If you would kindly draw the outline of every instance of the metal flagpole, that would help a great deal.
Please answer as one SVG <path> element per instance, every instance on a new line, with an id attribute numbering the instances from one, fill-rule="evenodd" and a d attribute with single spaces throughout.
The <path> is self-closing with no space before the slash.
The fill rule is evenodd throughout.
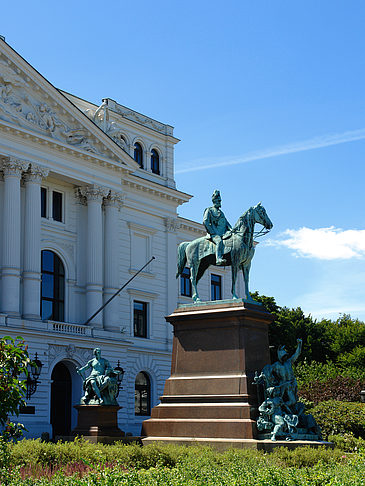
<path id="1" fill-rule="evenodd" d="M 155 258 L 153 255 L 150 260 L 139 270 L 116 292 L 92 315 L 84 324 L 85 325 L 86 325 L 100 312 L 125 288 L 139 273 L 143 271 L 143 269 L 151 263 Z"/>

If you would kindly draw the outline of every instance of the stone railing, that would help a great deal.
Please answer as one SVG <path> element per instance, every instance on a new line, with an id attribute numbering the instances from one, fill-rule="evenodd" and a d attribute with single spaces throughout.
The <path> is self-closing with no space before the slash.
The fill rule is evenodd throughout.
<path id="1" fill-rule="evenodd" d="M 78 324 L 69 323 L 53 321 L 48 321 L 48 330 L 51 331 L 64 334 L 74 334 L 78 335 L 91 336 L 91 327 Z"/>

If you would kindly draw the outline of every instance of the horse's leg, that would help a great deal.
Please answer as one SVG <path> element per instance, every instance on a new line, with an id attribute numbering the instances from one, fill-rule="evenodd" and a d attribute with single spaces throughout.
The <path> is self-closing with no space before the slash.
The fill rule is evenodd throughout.
<path id="1" fill-rule="evenodd" d="M 238 299 L 235 288 L 237 279 L 238 267 L 235 262 L 232 261 L 231 270 L 232 282 L 232 286 L 231 291 L 233 300 L 234 299 Z"/>
<path id="2" fill-rule="evenodd" d="M 245 288 L 245 294 L 246 296 L 245 301 L 252 303 L 257 303 L 252 298 L 249 291 L 249 275 L 251 264 L 251 262 L 250 262 L 245 265 L 244 265 L 242 269 L 243 271 L 244 282 Z"/>
<path id="3" fill-rule="evenodd" d="M 197 281 L 196 283 L 197 278 L 197 274 L 199 262 L 198 263 L 194 262 L 193 261 L 190 267 L 190 279 L 192 287 L 192 298 L 193 302 L 199 302 L 201 301 L 198 294 L 197 285 Z"/>

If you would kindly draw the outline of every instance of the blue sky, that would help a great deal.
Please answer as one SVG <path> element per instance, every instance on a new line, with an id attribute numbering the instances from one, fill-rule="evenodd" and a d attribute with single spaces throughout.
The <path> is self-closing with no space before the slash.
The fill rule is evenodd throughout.
<path id="1" fill-rule="evenodd" d="M 345 312 L 365 320 L 365 225 L 364 166 L 365 144 L 364 47 L 365 3 L 361 1 L 309 0 L 305 2 L 228 0 L 224 2 L 212 1 L 141 0 L 58 2 L 20 0 L 2 5 L 2 23 L 0 31 L 10 45 L 57 87 L 99 104 L 104 96 L 175 127 L 175 135 L 181 139 L 175 151 L 176 179 L 179 189 L 194 195 L 190 203 L 180 207 L 179 215 L 200 221 L 215 188 L 221 189 L 223 210 L 232 225 L 248 207 L 261 200 L 274 224 L 272 232 L 261 240 L 252 265 L 251 289 L 275 297 L 280 305 L 299 306 L 314 316 L 335 318 Z"/>

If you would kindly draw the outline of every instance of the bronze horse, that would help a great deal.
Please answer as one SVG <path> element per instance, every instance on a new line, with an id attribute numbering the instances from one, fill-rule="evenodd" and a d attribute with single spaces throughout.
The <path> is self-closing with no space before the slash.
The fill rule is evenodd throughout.
<path id="1" fill-rule="evenodd" d="M 249 273 L 252 259 L 255 251 L 254 244 L 254 229 L 255 223 L 262 224 L 267 231 L 274 227 L 264 208 L 260 203 L 255 206 L 251 207 L 240 217 L 235 225 L 229 233 L 223 237 L 224 245 L 224 257 L 227 262 L 227 266 L 232 266 L 232 286 L 231 290 L 233 299 L 238 299 L 235 289 L 238 271 L 240 268 L 243 272 L 245 288 L 245 300 L 249 302 L 255 302 L 251 297 L 249 291 Z M 197 290 L 197 284 L 207 269 L 211 265 L 215 265 L 215 245 L 208 237 L 202 237 L 189 242 L 182 242 L 178 248 L 178 267 L 176 278 L 180 275 L 186 265 L 190 267 L 190 279 L 192 286 L 193 294 L 192 296 L 193 302 L 201 302 Z"/>

